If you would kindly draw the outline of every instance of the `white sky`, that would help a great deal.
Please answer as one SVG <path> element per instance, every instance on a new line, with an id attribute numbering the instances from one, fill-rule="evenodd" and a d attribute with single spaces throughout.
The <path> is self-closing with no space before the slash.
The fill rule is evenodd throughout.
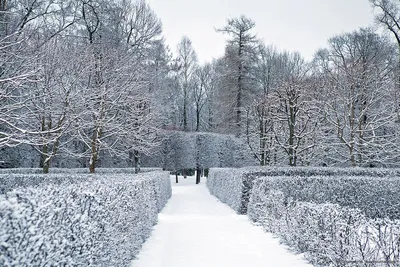
<path id="1" fill-rule="evenodd" d="M 299 51 L 309 61 L 317 49 L 326 46 L 328 38 L 341 33 L 350 32 L 359 28 L 373 25 L 373 10 L 368 0 L 147 0 L 158 16 L 162 20 L 164 34 L 167 43 L 173 52 L 177 51 L 176 46 L 183 35 L 187 35 L 191 40 L 201 62 L 210 61 L 214 58 L 220 57 L 224 53 L 225 37 L 220 33 L 215 32 L 214 28 L 220 28 L 226 25 L 226 19 L 239 16 L 243 14 L 255 21 L 256 25 L 254 32 L 268 44 L 273 44 L 280 50 Z"/>

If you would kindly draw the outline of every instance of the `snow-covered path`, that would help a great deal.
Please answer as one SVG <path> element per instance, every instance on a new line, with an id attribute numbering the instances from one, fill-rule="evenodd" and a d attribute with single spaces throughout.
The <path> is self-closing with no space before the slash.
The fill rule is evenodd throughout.
<path id="1" fill-rule="evenodd" d="M 205 185 L 204 178 L 201 185 L 195 185 L 193 178 L 189 176 L 187 180 L 181 179 L 179 185 L 173 184 L 173 192 L 172 197 L 159 215 L 159 221 L 154 230 L 151 237 L 146 241 L 137 260 L 132 262 L 132 267 L 240 267 L 248 266 L 253 267 L 311 267 L 298 255 L 294 255 L 283 246 L 270 234 L 265 232 L 259 227 L 253 226 L 245 215 L 238 215 L 226 205 L 218 201 L 215 197 L 210 195 Z"/>

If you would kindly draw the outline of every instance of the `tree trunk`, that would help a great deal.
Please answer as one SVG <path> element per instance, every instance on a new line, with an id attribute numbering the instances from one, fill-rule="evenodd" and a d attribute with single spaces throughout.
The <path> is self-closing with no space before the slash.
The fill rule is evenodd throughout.
<path id="1" fill-rule="evenodd" d="M 395 92 L 394 93 L 395 109 L 397 116 L 397 123 L 400 123 L 400 102 L 398 94 L 399 94 L 400 90 L 400 57 L 398 57 L 397 68 L 397 76 L 395 84 L 396 84 Z M 400 39 L 398 42 L 398 53 L 400 53 Z"/>
<path id="2" fill-rule="evenodd" d="M 350 159 L 352 167 L 356 167 L 357 166 L 354 153 L 354 149 L 353 146 L 351 146 L 349 147 Z"/>
<path id="3" fill-rule="evenodd" d="M 176 183 L 178 183 L 179 182 L 178 177 L 178 171 L 175 172 Z"/>
<path id="4" fill-rule="evenodd" d="M 135 174 L 138 174 L 140 171 L 140 156 L 139 151 L 135 150 L 134 153 L 135 170 Z"/>
<path id="5" fill-rule="evenodd" d="M 274 140 L 274 139 L 272 135 L 268 138 L 268 144 L 267 142 L 268 148 L 266 154 L 266 163 L 269 165 L 273 164 L 272 163 L 273 152 L 274 142 L 273 144 Z"/>
<path id="6" fill-rule="evenodd" d="M 39 166 L 41 168 L 43 168 L 45 163 L 46 158 L 48 153 L 48 145 L 43 145 L 41 151 Z"/>
<path id="7" fill-rule="evenodd" d="M 95 173 L 95 169 L 96 165 L 95 164 L 96 160 L 96 156 L 94 155 L 93 154 L 90 160 L 89 169 L 90 174 L 91 173 Z"/>
<path id="8" fill-rule="evenodd" d="M 260 146 L 260 166 L 265 166 L 266 160 L 265 161 L 266 145 L 265 135 L 264 116 L 264 107 L 262 107 L 261 116 L 260 120 L 259 121 L 259 128 Z"/>
<path id="9" fill-rule="evenodd" d="M 50 169 L 52 159 L 57 155 L 60 141 L 60 136 L 59 136 L 54 143 L 51 150 L 51 154 L 49 154 L 49 155 L 46 154 L 48 153 L 47 148 L 48 146 L 46 144 L 46 153 L 43 155 L 47 155 L 46 157 L 45 158 L 43 162 L 43 173 L 45 174 L 49 173 L 49 167 Z M 60 130 L 59 133 L 60 135 Z"/>
<path id="10" fill-rule="evenodd" d="M 238 88 L 236 102 L 236 116 L 237 132 L 237 136 L 240 137 L 242 133 L 241 134 L 242 129 L 241 120 L 241 111 L 242 93 L 242 79 L 241 74 L 238 78 Z M 240 68 L 241 70 L 241 67 Z"/>
<path id="11" fill-rule="evenodd" d="M 46 159 L 43 166 L 43 172 L 44 174 L 48 174 L 49 173 L 50 163 L 51 160 L 49 156 L 47 159 L 46 157 Z"/>
<path id="12" fill-rule="evenodd" d="M 200 111 L 198 106 L 196 109 L 196 132 L 200 131 L 199 130 L 200 124 Z"/>
<path id="13" fill-rule="evenodd" d="M 241 134 L 242 129 L 241 120 L 242 94 L 243 86 L 243 76 L 242 78 L 243 72 L 243 65 L 242 58 L 243 54 L 242 47 L 242 34 L 240 34 L 239 39 L 239 46 L 238 53 L 239 61 L 238 72 L 237 83 L 238 89 L 237 87 L 236 104 L 236 112 L 237 136 L 240 137 L 242 133 Z"/>
<path id="14" fill-rule="evenodd" d="M 135 168 L 133 167 L 135 167 L 134 160 L 134 152 L 131 151 L 131 149 L 128 153 L 128 163 L 129 167 Z"/>
<path id="15" fill-rule="evenodd" d="M 187 174 L 186 169 L 184 169 L 182 170 L 182 174 L 185 180 L 186 178 L 187 180 Z"/>
<path id="16" fill-rule="evenodd" d="M 89 169 L 90 173 L 94 173 L 95 171 L 96 163 L 98 159 L 98 148 L 97 143 L 99 135 L 98 130 L 97 128 L 96 128 L 93 133 L 91 143 L 91 156 L 89 164 Z"/>
<path id="17" fill-rule="evenodd" d="M 213 127 L 213 116 L 211 107 L 209 107 L 208 118 L 208 130 L 211 130 Z"/>
<path id="18" fill-rule="evenodd" d="M 358 162 L 359 166 L 362 166 L 363 158 L 363 154 L 364 138 L 364 134 L 363 129 L 361 121 L 358 126 L 359 136 L 358 134 L 359 141 L 358 139 L 359 144 L 358 147 Z"/>
<path id="19" fill-rule="evenodd" d="M 196 184 L 199 184 L 201 180 L 201 169 L 202 168 L 198 167 L 196 169 Z"/>
<path id="20" fill-rule="evenodd" d="M 7 0 L 0 0 L 0 37 L 1 39 L 5 38 L 8 34 L 8 27 L 7 8 Z"/>
<path id="21" fill-rule="evenodd" d="M 296 166 L 296 150 L 294 145 L 295 133 L 295 129 L 296 117 L 295 113 L 296 111 L 294 107 L 295 102 L 294 104 L 292 101 L 289 101 L 289 150 L 289 165 L 292 166 Z"/>
<path id="22" fill-rule="evenodd" d="M 40 158 L 39 167 L 42 168 L 44 167 L 44 162 L 47 156 L 48 152 L 48 146 L 49 145 L 45 144 L 43 145 L 42 145 Z M 45 114 L 42 114 L 41 125 L 41 131 L 43 131 L 43 133 L 46 129 L 46 125 Z"/>
<path id="23" fill-rule="evenodd" d="M 187 89 L 185 84 L 184 89 L 184 95 L 183 112 L 183 130 L 186 131 L 188 130 L 187 115 Z"/>
<path id="24" fill-rule="evenodd" d="M 352 166 L 355 167 L 357 166 L 356 159 L 354 154 L 355 142 L 355 136 L 356 132 L 355 125 L 355 103 L 353 102 L 351 103 L 350 104 L 350 119 L 349 117 L 350 134 L 349 147 L 350 159 Z M 352 97 L 354 94 L 354 86 L 352 86 L 351 89 Z"/>

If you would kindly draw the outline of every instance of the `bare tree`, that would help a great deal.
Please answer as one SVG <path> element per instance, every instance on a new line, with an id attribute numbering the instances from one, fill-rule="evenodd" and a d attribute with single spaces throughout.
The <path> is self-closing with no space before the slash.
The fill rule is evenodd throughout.
<path id="1" fill-rule="evenodd" d="M 203 109 L 207 102 L 209 97 L 211 97 L 214 86 L 213 68 L 211 64 L 206 64 L 203 66 L 198 68 L 195 72 L 193 85 L 194 87 L 193 93 L 193 97 L 195 105 L 196 113 L 196 132 L 200 131 L 201 126 L 202 117 L 201 117 Z"/>
<path id="2" fill-rule="evenodd" d="M 252 74 L 256 85 L 259 89 L 253 102 L 252 102 L 247 110 L 247 120 L 246 135 L 247 143 L 260 163 L 261 166 L 271 163 L 274 151 L 276 151 L 275 144 L 275 138 L 273 134 L 272 101 L 271 95 L 273 90 L 276 86 L 278 77 L 278 53 L 275 48 L 271 46 L 267 47 L 263 44 L 261 42 L 257 48 L 255 63 L 252 69 Z"/>
<path id="3" fill-rule="evenodd" d="M 374 8 L 378 9 L 380 12 L 376 17 L 377 22 L 389 31 L 394 37 L 396 41 L 397 45 L 397 49 L 398 59 L 396 73 L 396 90 L 394 91 L 395 105 L 397 116 L 397 121 L 400 121 L 400 101 L 399 97 L 400 87 L 400 3 L 395 0 L 369 0 Z"/>
<path id="4" fill-rule="evenodd" d="M 186 36 L 184 36 L 178 45 L 178 50 L 177 48 L 178 54 L 177 58 L 178 64 L 178 75 L 182 91 L 183 97 L 183 109 L 182 107 L 183 113 L 183 130 L 188 132 L 188 110 L 189 106 L 190 92 L 189 92 L 191 87 L 190 83 L 193 75 L 197 67 L 197 56 L 193 48 L 191 40 Z"/>
<path id="5" fill-rule="evenodd" d="M 322 106 L 325 116 L 324 120 L 333 127 L 331 133 L 335 133 L 340 143 L 336 145 L 331 145 L 329 149 L 332 155 L 340 156 L 337 161 L 349 162 L 353 166 L 359 166 L 381 164 L 390 153 L 387 147 L 390 143 L 395 145 L 393 132 L 390 125 L 395 121 L 394 117 L 395 113 L 391 101 L 392 97 L 390 91 L 391 77 L 394 60 L 393 46 L 384 38 L 369 29 L 360 29 L 359 31 L 334 37 L 329 40 L 329 49 L 318 51 L 316 60 L 320 69 L 324 74 L 324 82 L 321 87 L 323 99 Z M 396 150 L 393 145 L 391 151 Z M 347 152 L 342 149 L 346 148 Z"/>
<path id="6" fill-rule="evenodd" d="M 36 102 L 44 95 L 33 94 L 31 88 L 36 86 L 40 78 L 38 72 L 37 64 L 42 52 L 40 48 L 48 43 L 57 35 L 68 29 L 75 21 L 75 16 L 73 2 L 51 0 L 53 1 L 16 1 L 10 2 L 2 1 L 0 11 L 1 18 L 0 49 L 0 97 L 1 101 L 0 108 L 0 146 L 15 146 L 20 144 L 45 145 L 49 140 L 43 137 L 47 134 L 52 134 L 57 129 L 44 130 L 31 123 L 35 119 L 37 114 L 28 107 L 28 103 Z"/>
<path id="7" fill-rule="evenodd" d="M 308 153 L 315 145 L 313 138 L 313 134 L 317 125 L 317 119 L 314 100 L 310 91 L 313 89 L 308 82 L 307 75 L 307 69 L 299 54 L 285 55 L 283 58 L 289 60 L 285 63 L 287 67 L 285 77 L 279 82 L 278 87 L 274 94 L 276 98 L 276 110 L 274 126 L 273 130 L 275 134 L 275 138 L 280 147 L 284 150 L 288 157 L 288 162 L 290 166 L 295 166 L 299 165 L 300 156 Z M 307 160 L 303 160 L 303 164 L 310 164 Z"/>
<path id="8" fill-rule="evenodd" d="M 154 142 L 154 135 L 150 105 L 149 78 L 147 74 L 148 66 L 147 59 L 152 47 L 160 38 L 160 23 L 150 8 L 143 2 L 137 2 L 129 1 L 108 3 L 93 0 L 81 1 L 82 28 L 86 42 L 81 44 L 82 57 L 88 70 L 80 75 L 80 79 L 85 85 L 82 91 L 81 99 L 76 106 L 77 119 L 74 138 L 83 144 L 83 150 L 77 152 L 77 156 L 89 158 L 89 171 L 94 173 L 101 151 L 106 151 L 112 155 L 134 157 L 136 168 L 140 168 L 140 153 L 147 153 Z M 121 22 L 120 17 L 127 17 L 126 21 Z M 122 9 L 123 13 L 117 12 Z"/>
<path id="9" fill-rule="evenodd" d="M 130 45 L 132 48 L 143 52 L 148 50 L 152 46 L 152 42 L 160 38 L 162 31 L 162 25 L 160 21 L 154 12 L 150 7 L 144 0 L 141 0 L 136 2 L 128 1 L 122 1 L 126 5 L 122 7 L 124 12 L 122 17 L 122 21 L 127 21 L 122 25 L 123 35 L 126 39 L 126 43 Z"/>
<path id="10" fill-rule="evenodd" d="M 69 140 L 66 136 L 71 130 L 70 126 L 75 119 L 71 109 L 73 105 L 72 101 L 76 101 L 80 96 L 81 85 L 77 78 L 80 72 L 84 72 L 85 64 L 80 64 L 79 57 L 79 52 L 73 48 L 69 42 L 61 38 L 54 38 L 41 47 L 42 53 L 37 62 L 38 73 L 37 74 L 38 80 L 31 89 L 33 93 L 39 97 L 31 99 L 27 102 L 30 110 L 34 111 L 35 115 L 35 120 L 30 121 L 35 125 L 40 125 L 41 136 L 46 142 L 38 146 L 34 146 L 39 152 L 41 156 L 40 163 L 44 173 L 48 173 L 52 160 Z"/>

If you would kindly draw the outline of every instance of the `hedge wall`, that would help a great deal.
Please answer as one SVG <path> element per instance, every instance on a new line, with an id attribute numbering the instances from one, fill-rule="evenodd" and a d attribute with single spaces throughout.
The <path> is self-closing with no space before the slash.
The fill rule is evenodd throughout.
<path id="1" fill-rule="evenodd" d="M 265 230 L 274 233 L 280 237 L 282 241 L 301 253 L 305 253 L 306 258 L 315 266 L 400 266 L 400 221 L 386 218 L 377 218 L 373 219 L 366 216 L 363 210 L 330 203 L 314 203 L 295 200 L 305 189 L 300 187 L 287 190 L 283 186 L 289 184 L 285 182 L 273 187 L 266 189 L 269 184 L 266 180 L 291 179 L 286 177 L 278 177 L 276 178 L 264 178 L 256 181 L 254 186 L 249 208 L 248 216 L 256 223 L 263 226 Z M 325 192 L 325 187 L 321 187 L 319 192 L 315 191 L 316 199 L 328 198 L 333 190 L 339 190 L 339 186 L 334 189 Z M 330 179 L 332 185 L 342 179 Z M 360 192 L 365 193 L 376 190 L 372 186 L 369 190 Z M 356 178 L 352 182 L 364 180 L 361 178 Z M 368 202 L 373 205 L 374 199 Z M 306 193 L 310 201 L 310 195 Z"/>
<path id="2" fill-rule="evenodd" d="M 126 175 L 132 176 L 135 172 L 133 168 L 121 169 L 103 168 L 96 169 L 96 174 L 89 174 L 88 169 L 78 168 L 74 169 L 54 168 L 52 169 L 50 174 L 43 175 L 41 169 L 37 168 L 22 168 L 18 169 L 0 169 L 0 194 L 10 191 L 15 188 L 20 187 L 37 186 L 43 183 L 52 183 L 56 184 L 67 183 L 73 183 L 78 182 L 87 177 L 102 177 L 102 175 L 106 175 L 111 178 L 120 176 L 125 177 Z M 146 168 L 140 173 L 145 173 L 155 171 L 161 171 L 161 168 Z"/>
<path id="3" fill-rule="evenodd" d="M 279 191 L 283 193 L 286 203 L 290 200 L 317 203 L 330 203 L 337 204 L 341 206 L 359 209 L 369 218 L 379 218 L 400 219 L 400 178 L 396 177 L 377 177 L 335 176 L 331 177 L 323 176 L 302 177 L 298 176 L 289 177 L 276 176 L 278 177 L 266 177 L 255 180 L 250 200 L 248 213 L 250 218 L 257 221 L 258 216 L 254 204 L 259 205 L 264 202 L 265 196 L 268 196 L 270 191 Z"/>
<path id="4" fill-rule="evenodd" d="M 252 193 L 252 189 L 254 181 L 262 177 L 269 177 L 280 176 L 284 177 L 295 176 L 302 177 L 321 176 L 330 177 L 343 176 L 347 177 L 360 176 L 365 176 L 380 177 L 383 179 L 393 176 L 400 176 L 400 169 L 385 169 L 341 168 L 316 168 L 304 167 L 282 168 L 258 167 L 244 167 L 246 168 L 234 169 L 230 168 L 220 169 L 211 169 L 207 183 L 210 192 L 222 201 L 232 207 L 237 212 L 240 214 L 246 214 L 248 203 Z"/>
<path id="5" fill-rule="evenodd" d="M 366 267 L 389 266 L 400 266 L 400 187 L 399 169 L 375 169 L 303 168 L 275 168 L 271 169 L 254 167 L 238 169 L 211 169 L 207 182 L 207 186 L 212 194 L 241 214 L 248 213 L 249 218 L 254 222 L 280 237 L 282 241 L 297 251 L 304 254 L 309 261 L 316 266 L 361 266 Z"/>
<path id="6" fill-rule="evenodd" d="M 242 200 L 243 182 L 242 177 L 243 173 L 240 169 L 222 168 L 213 168 L 209 170 L 208 177 L 206 183 L 210 193 L 218 198 L 222 202 L 227 204 L 234 210 L 239 214 L 243 214 L 243 209 L 244 209 Z"/>
<path id="7" fill-rule="evenodd" d="M 42 174 L 44 169 L 38 168 L 10 168 L 8 169 L 0 169 L 0 175 L 3 174 Z M 135 174 L 135 168 L 96 168 L 96 174 Z M 49 172 L 53 174 L 84 174 L 89 173 L 89 168 L 49 168 Z M 163 168 L 141 168 L 139 173 L 143 173 L 157 171 L 161 171 Z"/>
<path id="8" fill-rule="evenodd" d="M 170 196 L 171 192 L 170 178 L 168 172 L 155 172 L 136 176 L 118 175 L 85 176 L 73 183 L 66 182 L 56 183 L 43 183 L 35 187 L 20 187 L 0 196 L 0 266 L 127 266 L 138 252 L 142 244 L 149 235 L 157 219 L 157 213 L 163 207 Z"/>

